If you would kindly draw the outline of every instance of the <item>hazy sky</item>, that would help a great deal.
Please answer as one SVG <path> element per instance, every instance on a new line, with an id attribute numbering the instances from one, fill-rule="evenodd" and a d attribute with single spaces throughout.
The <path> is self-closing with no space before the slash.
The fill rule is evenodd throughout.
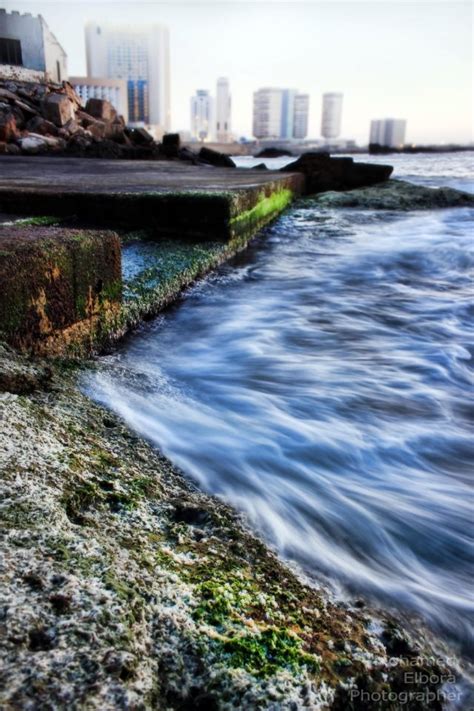
<path id="1" fill-rule="evenodd" d="M 251 135 L 252 91 L 267 85 L 295 87 L 310 94 L 310 136 L 320 136 L 321 92 L 335 90 L 344 92 L 343 136 L 366 143 L 370 119 L 390 116 L 408 119 L 407 140 L 413 142 L 472 141 L 473 96 L 472 81 L 472 3 L 449 0 L 411 2 L 404 0 L 281 2 L 243 2 L 224 0 L 213 2 L 161 2 L 49 0 L 0 0 L 0 6 L 22 12 L 41 13 L 68 53 L 70 74 L 84 74 L 86 69 L 83 26 L 87 20 L 129 24 L 165 23 L 170 28 L 171 54 L 172 125 L 174 129 L 189 129 L 189 98 L 197 88 L 210 89 L 214 94 L 217 76 L 229 76 L 233 105 L 233 128 L 240 135 Z"/>

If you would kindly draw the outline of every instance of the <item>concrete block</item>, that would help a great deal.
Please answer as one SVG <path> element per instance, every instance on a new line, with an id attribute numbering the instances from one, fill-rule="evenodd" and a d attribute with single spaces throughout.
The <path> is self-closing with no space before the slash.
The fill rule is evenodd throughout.
<path id="1" fill-rule="evenodd" d="M 53 227 L 3 225 L 0 229 L 0 281 L 2 288 L 0 295 L 0 336 L 16 348 L 43 355 L 70 354 L 84 354 L 93 351 L 107 336 L 109 328 L 120 311 L 121 295 L 121 254 L 119 237 L 111 231 L 82 230 Z"/>

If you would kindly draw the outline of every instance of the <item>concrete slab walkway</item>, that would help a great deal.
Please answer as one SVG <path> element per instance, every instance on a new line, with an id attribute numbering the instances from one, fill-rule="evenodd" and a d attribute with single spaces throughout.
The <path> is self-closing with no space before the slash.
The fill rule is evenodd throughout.
<path id="1" fill-rule="evenodd" d="M 125 224 L 129 226 L 153 228 L 159 234 L 189 238 L 226 240 L 242 235 L 249 236 L 288 205 L 293 198 L 301 194 L 303 186 L 303 175 L 266 171 L 196 166 L 177 161 L 139 161 L 88 159 L 57 157 L 21 157 L 1 156 L 0 161 L 0 211 L 32 215 L 75 215 L 87 221 L 108 225 Z"/>

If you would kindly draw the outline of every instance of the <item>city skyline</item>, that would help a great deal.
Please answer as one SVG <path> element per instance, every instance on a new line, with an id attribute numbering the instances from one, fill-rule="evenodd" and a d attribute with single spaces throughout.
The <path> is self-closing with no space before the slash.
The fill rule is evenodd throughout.
<path id="1" fill-rule="evenodd" d="M 87 21 L 134 25 L 157 23 L 169 26 L 171 50 L 171 126 L 173 130 L 187 129 L 189 124 L 189 98 L 199 86 L 214 86 L 215 76 L 227 76 L 232 87 L 233 108 L 232 127 L 234 135 L 252 136 L 252 96 L 259 86 L 298 86 L 301 91 L 310 95 L 309 137 L 319 138 L 323 93 L 340 92 L 345 94 L 341 138 L 354 138 L 360 143 L 367 143 L 370 121 L 378 116 L 403 116 L 408 122 L 407 142 L 466 142 L 472 140 L 471 130 L 470 5 L 464 2 L 439 2 L 273 3 L 270 16 L 267 3 L 175 4 L 137 3 L 132 7 L 115 3 L 112 18 L 108 2 L 2 2 L 5 9 L 42 15 L 68 53 L 69 74 L 80 76 L 86 75 L 84 28 Z M 419 24 L 423 22 L 424 52 L 419 53 Z M 352 22 L 338 23 L 341 13 Z M 347 64 L 343 58 L 349 54 L 354 60 Z M 267 28 L 271 16 L 271 33 Z"/>

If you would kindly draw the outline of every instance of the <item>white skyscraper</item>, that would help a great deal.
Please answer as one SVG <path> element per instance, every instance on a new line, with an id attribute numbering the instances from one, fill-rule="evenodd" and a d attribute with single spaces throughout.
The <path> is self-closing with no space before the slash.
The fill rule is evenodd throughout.
<path id="1" fill-rule="evenodd" d="M 309 106 L 309 95 L 299 94 L 295 89 L 263 88 L 254 93 L 253 112 L 253 135 L 259 139 L 278 139 L 282 140 L 300 139 L 306 137 Z"/>
<path id="2" fill-rule="evenodd" d="M 134 28 L 92 23 L 88 23 L 85 30 L 86 42 L 87 68 L 89 77 L 98 78 L 125 79 L 127 83 L 129 116 L 130 123 L 143 123 L 159 126 L 166 130 L 170 129 L 170 74 L 169 51 L 169 33 L 166 27 L 159 25 L 151 25 L 147 27 Z"/>
<path id="3" fill-rule="evenodd" d="M 321 134 L 326 140 L 336 139 L 340 135 L 341 127 L 343 93 L 332 92 L 323 94 L 322 120 L 321 125 Z"/>
<path id="4" fill-rule="evenodd" d="M 302 139 L 306 138 L 308 131 L 309 101 L 309 94 L 297 94 L 294 99 L 294 113 L 293 136 L 296 139 Z"/>
<path id="5" fill-rule="evenodd" d="M 216 103 L 216 140 L 219 142 L 226 143 L 231 140 L 231 99 L 228 79 L 222 77 L 217 80 Z"/>
<path id="6" fill-rule="evenodd" d="M 191 133 L 193 138 L 200 141 L 211 140 L 213 131 L 213 100 L 208 90 L 197 90 L 196 94 L 191 99 Z"/>
<path id="7" fill-rule="evenodd" d="M 379 120 L 372 120 L 370 126 L 370 131 L 369 144 L 376 144 L 387 147 L 403 147 L 405 140 L 406 124 L 406 120 L 402 119 L 383 119 Z"/>

